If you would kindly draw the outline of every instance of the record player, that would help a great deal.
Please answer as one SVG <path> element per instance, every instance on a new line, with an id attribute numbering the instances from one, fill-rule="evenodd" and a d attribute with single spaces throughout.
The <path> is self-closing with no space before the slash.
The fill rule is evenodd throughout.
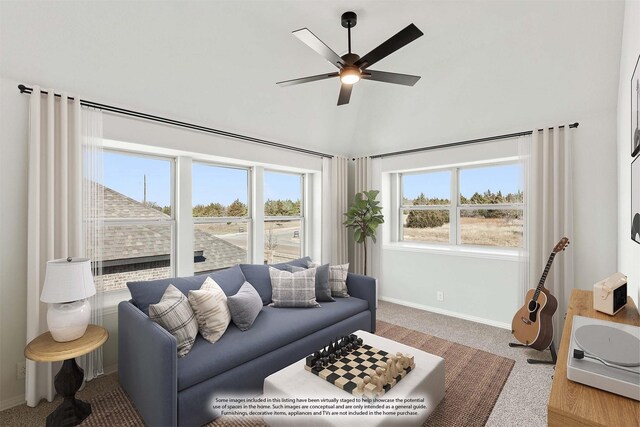
<path id="1" fill-rule="evenodd" d="M 567 378 L 571 380 L 640 401 L 640 327 L 590 318 L 576 315 L 573 320 L 567 365 Z"/>

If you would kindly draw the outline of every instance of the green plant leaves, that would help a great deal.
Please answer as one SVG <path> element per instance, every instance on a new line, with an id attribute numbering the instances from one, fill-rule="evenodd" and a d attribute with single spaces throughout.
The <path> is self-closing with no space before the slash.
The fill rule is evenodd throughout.
<path id="1" fill-rule="evenodd" d="M 354 230 L 354 240 L 359 243 L 365 242 L 366 237 L 371 237 L 374 242 L 377 229 L 380 224 L 384 223 L 384 218 L 382 214 L 382 209 L 379 201 L 375 200 L 379 193 L 378 190 L 362 191 L 356 194 L 353 202 L 344 215 L 346 220 L 342 224 Z"/>

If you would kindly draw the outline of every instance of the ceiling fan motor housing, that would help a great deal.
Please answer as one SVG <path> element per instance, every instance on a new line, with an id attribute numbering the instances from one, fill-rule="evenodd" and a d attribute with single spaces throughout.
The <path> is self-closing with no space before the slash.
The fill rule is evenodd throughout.
<path id="1" fill-rule="evenodd" d="M 356 54 L 352 53 L 347 53 L 341 56 L 341 57 L 345 62 L 347 65 L 351 65 L 353 64 L 360 59 L 360 56 Z"/>
<path id="2" fill-rule="evenodd" d="M 349 11 L 344 13 L 343 13 L 341 17 L 341 23 L 344 28 L 352 28 L 356 26 L 357 22 L 357 16 L 355 12 Z"/>

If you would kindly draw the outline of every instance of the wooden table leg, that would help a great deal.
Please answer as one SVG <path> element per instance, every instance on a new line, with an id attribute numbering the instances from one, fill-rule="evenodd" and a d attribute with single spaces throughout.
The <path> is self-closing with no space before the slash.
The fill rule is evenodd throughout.
<path id="1" fill-rule="evenodd" d="M 91 405 L 88 403 L 75 398 L 75 394 L 81 386 L 84 378 L 84 372 L 77 364 L 74 358 L 64 361 L 60 370 L 56 375 L 54 381 L 55 389 L 59 394 L 63 396 L 64 400 L 46 419 L 46 426 L 51 427 L 74 426 L 80 423 L 91 414 Z"/>

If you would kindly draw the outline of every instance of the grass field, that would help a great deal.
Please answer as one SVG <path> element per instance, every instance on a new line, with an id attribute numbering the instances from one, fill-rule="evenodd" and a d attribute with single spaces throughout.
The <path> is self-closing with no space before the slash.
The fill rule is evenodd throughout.
<path id="1" fill-rule="evenodd" d="M 500 247 L 520 247 L 522 240 L 522 220 L 494 218 L 470 217 L 462 217 L 460 225 L 460 236 L 462 244 L 491 246 Z M 421 241 L 441 243 L 449 243 L 449 230 L 450 224 L 447 223 L 439 227 L 429 228 L 410 228 L 404 227 L 403 234 L 404 240 L 411 241 Z"/>

